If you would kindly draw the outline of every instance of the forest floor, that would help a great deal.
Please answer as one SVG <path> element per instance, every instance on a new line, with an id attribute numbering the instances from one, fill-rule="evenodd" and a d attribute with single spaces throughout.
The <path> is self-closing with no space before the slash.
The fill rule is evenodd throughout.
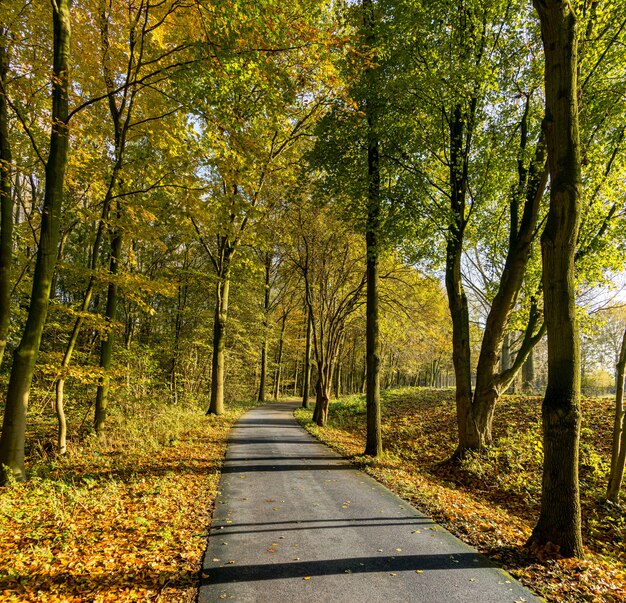
<path id="1" fill-rule="evenodd" d="M 30 444 L 28 463 L 31 476 L 26 483 L 14 483 L 0 489 L 0 601 L 41 602 L 174 601 L 188 603 L 195 600 L 202 557 L 206 544 L 212 503 L 216 495 L 229 427 L 252 405 L 231 405 L 223 417 L 206 417 L 199 408 L 189 409 L 156 403 L 138 405 L 130 412 L 113 414 L 109 420 L 108 437 L 102 441 L 91 437 L 70 443 L 68 456 L 60 459 L 46 454 L 54 428 L 42 417 L 30 417 L 28 440 Z"/>
<path id="2" fill-rule="evenodd" d="M 386 452 L 383 458 L 375 461 L 363 456 L 365 425 L 365 404 L 363 396 L 350 396 L 331 404 L 329 425 L 322 429 L 311 423 L 311 410 L 298 409 L 295 415 L 311 433 L 346 456 L 372 476 L 428 514 L 466 542 L 480 550 L 548 601 L 610 603 L 626 600 L 626 510 L 604 504 L 612 426 L 612 402 L 607 399 L 584 399 L 580 471 L 584 539 L 586 548 L 586 559 L 562 560 L 554 550 L 528 550 L 523 547 L 539 514 L 542 452 L 541 431 L 541 398 L 525 396 L 505 396 L 496 413 L 494 432 L 495 445 L 485 457 L 471 456 L 460 464 L 446 462 L 454 451 L 456 426 L 452 391 L 412 388 L 387 391 L 383 396 L 383 441 Z"/>

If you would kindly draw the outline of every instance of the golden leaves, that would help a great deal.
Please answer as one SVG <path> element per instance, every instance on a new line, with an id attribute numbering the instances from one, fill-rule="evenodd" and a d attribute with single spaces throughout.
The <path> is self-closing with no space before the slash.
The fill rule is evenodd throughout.
<path id="1" fill-rule="evenodd" d="M 39 601 L 43 602 L 116 601 L 175 601 L 194 590 L 206 539 L 208 515 L 206 509 L 216 494 L 218 475 L 216 469 L 223 455 L 227 430 L 241 409 L 217 420 L 194 415 L 195 426 L 178 437 L 178 446 L 165 446 L 161 449 L 128 447 L 125 454 L 104 450 L 100 453 L 78 452 L 70 459 L 57 461 L 57 467 L 44 477 L 3 488 L 0 497 L 0 566 L 2 574 L 0 601 Z"/>

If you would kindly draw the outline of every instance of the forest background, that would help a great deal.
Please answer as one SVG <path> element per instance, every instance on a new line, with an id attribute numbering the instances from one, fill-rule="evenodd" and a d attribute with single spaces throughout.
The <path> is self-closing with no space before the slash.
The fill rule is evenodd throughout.
<path id="1" fill-rule="evenodd" d="M 572 255 L 577 321 L 582 342 L 578 375 L 585 393 L 612 395 L 623 380 L 625 315 L 614 285 L 624 267 L 625 18 L 623 1 L 531 2 L 519 0 L 365 0 L 361 3 L 306 0 L 293 3 L 186 0 L 53 0 L 49 3 L 9 0 L 1 3 L 0 56 L 1 227 L 0 234 L 0 346 L 4 409 L 0 455 L 5 483 L 22 480 L 39 459 L 70 458 L 91 443 L 97 447 L 136 418 L 201 417 L 204 410 L 221 417 L 236 401 L 315 397 L 314 422 L 327 425 L 331 398 L 361 392 L 367 397 L 366 453 L 382 454 L 379 390 L 412 385 L 455 389 L 454 457 L 490 449 L 497 405 L 505 391 L 541 395 L 549 382 L 541 246 L 554 192 L 541 23 L 555 6 L 575 23 L 574 69 L 580 196 Z M 618 469 L 624 412 L 606 405 L 606 422 L 614 428 L 610 470 Z M 614 483 L 609 498 L 618 503 L 621 476 Z"/>

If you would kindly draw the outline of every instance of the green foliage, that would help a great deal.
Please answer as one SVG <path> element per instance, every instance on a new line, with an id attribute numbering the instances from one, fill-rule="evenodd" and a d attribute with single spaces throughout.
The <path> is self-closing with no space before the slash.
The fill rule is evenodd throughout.
<path id="1" fill-rule="evenodd" d="M 309 259 L 309 299 L 316 308 L 318 327 L 362 281 L 367 189 L 367 132 L 373 126 L 381 151 L 381 361 L 383 386 L 436 382 L 451 374 L 450 323 L 440 284 L 450 212 L 450 119 L 456 106 L 469 121 L 467 221 L 463 269 L 473 305 L 473 353 L 482 337 L 482 324 L 497 290 L 509 244 L 510 213 L 519 200 L 519 169 L 528 168 L 543 120 L 543 57 L 533 4 L 524 0 L 374 0 L 372 32 L 365 32 L 362 3 L 314 0 L 245 2 L 241 0 L 142 3 L 120 0 L 105 3 L 109 45 L 105 52 L 100 0 L 74 0 L 70 138 L 71 144 L 54 293 L 31 394 L 27 446 L 37 504 L 54 499 L 53 520 L 66 521 L 61 500 L 78 509 L 93 489 L 115 498 L 125 486 L 104 483 L 92 472 L 70 489 L 73 464 L 86 453 L 104 471 L 116 453 L 175 448 L 209 401 L 216 284 L 226 274 L 221 251 L 230 250 L 231 294 L 226 342 L 226 400 L 232 406 L 257 394 L 261 348 L 267 341 L 270 387 L 277 373 L 281 322 L 286 316 L 281 367 L 282 395 L 302 382 L 306 285 L 301 278 L 303 259 Z M 608 381 L 621 322 L 587 316 L 598 282 L 606 285 L 624 265 L 624 99 L 626 33 L 617 3 L 580 2 L 580 92 L 585 200 L 576 271 L 588 379 Z M 9 39 L 9 136 L 13 153 L 14 229 L 11 328 L 0 383 L 5 387 L 12 356 L 26 319 L 40 230 L 49 122 L 49 79 L 52 35 L 49 5 L 44 2 L 3 2 L 0 11 Z M 399 387 L 383 395 L 384 411 L 397 420 L 386 434 L 391 463 L 437 462 L 448 455 L 455 427 L 446 414 L 453 408 L 449 393 L 422 390 L 420 400 Z M 536 425 L 530 430 L 507 429 L 486 456 L 467 456 L 461 471 L 473 483 L 490 483 L 514 498 L 534 497 L 538 491 L 537 468 L 542 453 Z M 335 341 L 339 390 L 360 391 L 364 365 L 364 315 L 359 298 Z M 99 343 L 111 332 L 117 337 L 108 431 L 104 441 L 91 436 L 91 399 L 103 375 L 98 358 Z M 541 267 L 538 247 L 535 243 L 508 330 L 523 331 L 532 299 L 540 298 Z M 61 374 L 65 377 L 70 440 L 68 460 L 54 456 L 53 384 Z M 606 456 L 589 443 L 593 433 L 583 433 L 581 476 L 588 491 L 600 496 Z M 364 416 L 364 398 L 358 394 L 331 405 L 335 428 L 356 433 Z M 412 423 L 425 410 L 442 436 L 435 449 L 425 450 L 423 435 Z M 609 528 L 623 535 L 623 517 L 616 511 L 606 517 L 596 509 L 595 533 Z M 108 272 L 110 242 L 116 231 L 123 235 L 122 256 L 116 277 Z M 107 287 L 118 284 L 121 298 L 116 321 L 106 320 Z M 71 365 L 60 369 L 75 319 L 83 319 Z M 264 253 L 273 257 L 269 311 L 264 308 Z M 52 546 L 36 540 L 30 543 L 43 564 L 53 565 Z M 140 512 L 128 521 L 138 532 L 147 527 Z M 95 285 L 88 309 L 80 309 L 90 281 Z M 402 417 L 394 409 L 404 395 L 411 401 Z M 57 544 L 68 551 L 68 534 L 60 530 Z M 128 127 L 122 146 L 119 126 Z M 374 73 L 378 94 L 370 93 Z M 112 210 L 102 213 L 107 198 Z"/>

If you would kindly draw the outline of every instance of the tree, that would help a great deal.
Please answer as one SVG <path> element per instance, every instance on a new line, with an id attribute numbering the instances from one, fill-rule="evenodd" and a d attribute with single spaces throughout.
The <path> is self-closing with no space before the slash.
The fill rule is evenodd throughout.
<path id="1" fill-rule="evenodd" d="M 366 296 L 366 392 L 367 424 L 365 454 L 376 457 L 382 454 L 381 414 L 380 407 L 380 353 L 378 308 L 379 304 L 379 235 L 381 217 L 380 168 L 377 113 L 378 109 L 377 58 L 375 53 L 371 59 L 372 63 L 365 71 L 366 87 L 365 111 L 367 123 L 367 171 L 368 177 L 367 198 L 366 247 L 366 273 L 367 277 Z M 376 19 L 372 0 L 363 0 L 365 42 L 368 49 L 374 51 L 376 43 Z"/>
<path id="2" fill-rule="evenodd" d="M 578 43 L 577 16 L 570 0 L 534 0 L 541 27 L 545 58 L 545 80 L 546 114 L 543 126 L 546 134 L 550 175 L 550 204 L 546 226 L 541 238 L 543 273 L 544 307 L 548 341 L 548 383 L 542 406 L 544 459 L 540 516 L 529 541 L 532 545 L 543 546 L 551 543 L 559 548 L 560 554 L 567 557 L 583 556 L 578 471 L 578 459 L 581 416 L 580 403 L 580 361 L 579 336 L 575 306 L 574 261 L 580 221 L 582 192 L 580 147 L 578 117 L 577 47 Z"/>
<path id="3" fill-rule="evenodd" d="M 362 4 L 343 7 L 347 32 L 354 40 L 342 49 L 337 62 L 343 83 L 331 104 L 331 108 L 320 122 L 315 149 L 311 159 L 314 167 L 322 170 L 321 177 L 316 183 L 318 195 L 333 202 L 345 220 L 364 235 L 366 246 L 367 295 L 366 300 L 365 384 L 367 413 L 366 454 L 376 456 L 382 453 L 380 418 L 380 374 L 381 366 L 379 324 L 379 266 L 381 254 L 400 243 L 407 230 L 416 231 L 408 216 L 408 189 L 400 179 L 394 156 L 397 146 L 394 136 L 397 128 L 394 122 L 403 117 L 398 105 L 403 103 L 389 86 L 393 86 L 395 66 L 391 49 L 397 41 L 393 36 L 392 14 L 389 3 L 370 0 L 363 0 Z"/>
<path id="4" fill-rule="evenodd" d="M 46 166 L 45 194 L 42 215 L 42 220 L 28 317 L 19 346 L 15 352 L 7 394 L 2 433 L 0 440 L 0 466 L 8 468 L 1 471 L 5 480 L 8 471 L 18 479 L 25 479 L 24 458 L 24 441 L 29 392 L 47 313 L 56 258 L 62 205 L 65 170 L 68 156 L 69 136 L 68 118 L 69 112 L 68 104 L 71 23 L 70 14 L 70 0 L 53 0 L 52 5 L 53 39 L 52 99 L 50 145 Z"/>
<path id="5" fill-rule="evenodd" d="M 328 420 L 329 402 L 339 344 L 350 320 L 362 303 L 362 296 L 365 285 L 365 272 L 363 264 L 362 245 L 346 225 L 332 216 L 328 208 L 312 208 L 299 209 L 297 220 L 292 221 L 296 237 L 288 250 L 289 258 L 301 273 L 305 284 L 306 302 L 311 322 L 313 349 L 317 368 L 316 399 L 313 419 L 319 426 L 325 426 Z"/>
<path id="6" fill-rule="evenodd" d="M 261 353 L 261 363 L 259 385 L 259 390 L 257 400 L 262 403 L 266 401 L 266 383 L 268 371 L 268 364 L 267 360 L 268 352 L 268 320 L 271 306 L 270 302 L 271 286 L 272 252 L 264 252 L 264 289 L 263 320 L 264 332 L 263 343 Z"/>
<path id="7" fill-rule="evenodd" d="M 299 160 L 320 110 L 325 91 L 316 83 L 311 83 L 308 95 L 298 93 L 300 88 L 311 82 L 309 59 L 303 51 L 308 36 L 319 35 L 315 27 L 309 27 L 309 34 L 302 34 L 286 13 L 259 13 L 259 7 L 249 5 L 245 7 L 246 21 L 242 26 L 251 30 L 249 39 L 241 38 L 238 33 L 234 42 L 225 31 L 225 45 L 218 53 L 220 62 L 216 71 L 198 73 L 188 92 L 200 133 L 198 138 L 204 162 L 202 172 L 208 184 L 203 200 L 197 200 L 190 216 L 202 245 L 211 261 L 217 277 L 214 319 L 210 414 L 222 414 L 224 410 L 225 337 L 228 318 L 228 301 L 233 263 L 242 245 L 254 238 L 255 229 L 280 202 L 283 191 L 296 189 L 294 182 Z M 271 27 L 261 28 L 268 39 L 258 39 L 258 22 L 271 21 Z M 317 17 L 315 12 L 299 16 L 305 24 Z"/>
<path id="8" fill-rule="evenodd" d="M 621 483 L 623 479 L 626 462 L 626 426 L 625 421 L 626 413 L 624 409 L 624 383 L 626 363 L 626 329 L 623 334 L 621 347 L 616 364 L 616 384 L 615 407 L 611 461 L 607 490 L 607 500 L 615 504 L 619 504 Z"/>
<path id="9" fill-rule="evenodd" d="M 302 408 L 308 408 L 308 407 L 311 373 L 311 349 L 312 327 L 312 316 L 307 306 L 306 317 L 306 330 L 305 353 L 303 369 Z"/>
<path id="10" fill-rule="evenodd" d="M 8 91 L 9 47 L 9 32 L 7 26 L 0 26 L 0 365 L 4 356 L 8 334 L 10 313 L 10 277 L 12 256 L 13 208 L 13 196 L 11 178 L 13 168 L 11 145 L 9 138 L 9 111 L 7 99 Z"/>

